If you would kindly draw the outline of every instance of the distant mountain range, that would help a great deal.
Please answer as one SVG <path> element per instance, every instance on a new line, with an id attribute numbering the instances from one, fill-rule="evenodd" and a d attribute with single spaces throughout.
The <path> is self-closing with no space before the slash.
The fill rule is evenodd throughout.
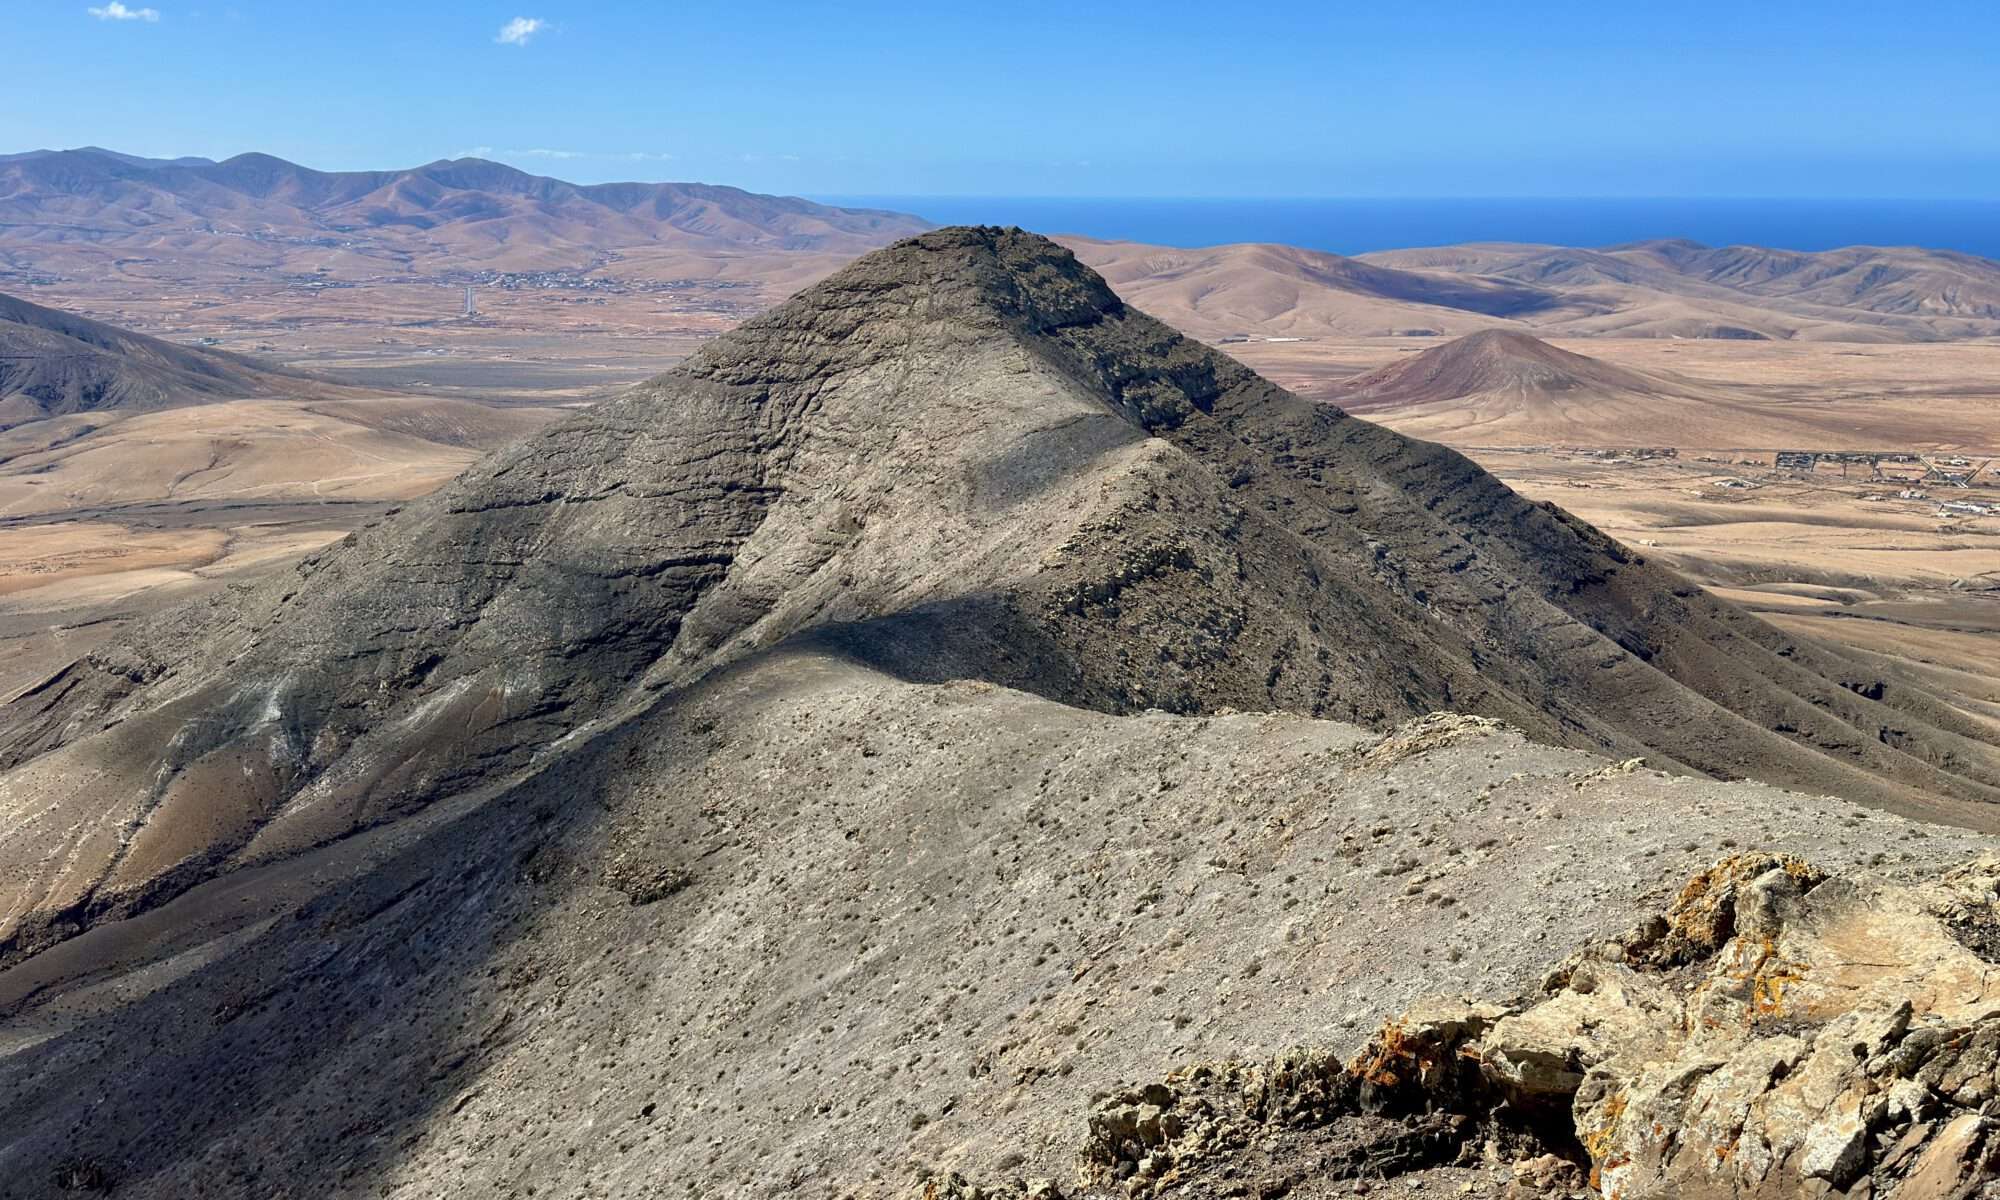
<path id="1" fill-rule="evenodd" d="M 242 154 L 220 162 L 197 158 L 147 159 L 96 148 L 0 156 L 0 242 L 12 247 L 75 243 L 125 248 L 169 246 L 188 252 L 222 237 L 359 253 L 380 268 L 442 258 L 512 268 L 572 267 L 627 248 L 668 247 L 683 250 L 747 249 L 821 252 L 851 256 L 930 226 L 905 214 L 832 207 L 797 198 L 760 195 L 734 188 L 690 183 L 619 183 L 583 187 L 477 158 L 444 160 L 405 170 L 323 173 L 265 154 Z M 16 262 L 36 256 L 14 249 Z"/>
<path id="2" fill-rule="evenodd" d="M 197 156 L 183 156 L 170 159 L 152 158 L 124 153 L 94 146 L 86 146 L 71 151 L 39 150 L 0 155 L 0 164 L 41 159 L 70 154 L 92 155 L 110 159 L 129 166 L 147 168 L 175 166 L 190 167 L 205 167 L 218 165 L 215 159 Z"/>
<path id="3" fill-rule="evenodd" d="M 1064 243 L 1113 282 L 1127 299 L 1208 340 L 1244 335 L 1321 337 L 1466 334 L 1483 328 L 1512 327 L 1541 335 L 1881 341 L 1925 341 L 2000 336 L 2000 263 L 1955 251 L 1860 247 L 1813 253 L 1661 241 L 1603 249 L 1488 244 L 1378 252 L 1351 258 L 1286 246 L 1243 244 L 1190 250 L 1070 237 Z"/>
<path id="4" fill-rule="evenodd" d="M 403 170 L 323 173 L 261 153 L 226 159 L 149 159 L 95 147 L 0 156 L 0 285 L 57 286 L 73 304 L 82 292 L 120 309 L 128 298 L 208 286 L 448 279 L 474 272 L 562 272 L 642 286 L 694 279 L 744 288 L 751 312 L 819 279 L 856 255 L 930 228 L 922 217 L 692 183 L 574 184 L 470 157 Z M 1959 252 L 1865 246 L 1811 253 L 1668 240 L 1596 249 L 1524 244 L 1483 244 L 1387 251 L 1347 257 L 1286 246 L 1247 243 L 1191 250 L 1071 236 L 1062 240 L 1128 299 L 1206 341 L 1243 337 L 1457 336 L 1496 326 L 1551 336 L 1923 341 L 2000 336 L 2000 263 Z"/>
<path id="5" fill-rule="evenodd" d="M 1687 240 L 1658 240 L 1596 250 L 1502 244 L 1382 252 L 1360 256 L 1364 261 L 1384 267 L 1516 283 L 1562 293 L 1586 311 L 1562 323 L 1566 334 L 1887 340 L 1982 337 L 2000 334 L 2000 262 L 1960 252 L 1909 247 L 1854 247 L 1812 253 L 1745 246 L 1711 247 Z"/>

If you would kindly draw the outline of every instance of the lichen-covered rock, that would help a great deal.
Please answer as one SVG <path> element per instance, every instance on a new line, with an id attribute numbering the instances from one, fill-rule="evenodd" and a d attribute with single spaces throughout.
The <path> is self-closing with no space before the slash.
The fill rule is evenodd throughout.
<path id="1" fill-rule="evenodd" d="M 1659 982 L 1620 964 L 1586 961 L 1572 971 L 1566 988 L 1544 1002 L 1496 1021 L 1474 1045 L 1488 1078 L 1520 1103 L 1539 1104 L 1554 1101 L 1566 1106 L 1592 1067 L 1620 1059 L 1637 1064 L 1661 1053 L 1679 1016 L 1678 1003 Z"/>
<path id="2" fill-rule="evenodd" d="M 1422 1002 L 1386 1025 L 1354 1059 L 1351 1069 L 1360 1085 L 1365 1102 L 1376 1109 L 1424 1107 L 1465 1091 L 1478 1076 L 1479 1059 L 1465 1048 L 1480 1037 L 1508 1011 L 1499 1005 L 1466 1001 L 1435 1000 Z"/>
<path id="3" fill-rule="evenodd" d="M 1632 951 L 1640 960 L 1655 965 L 1670 965 L 1695 959 L 1718 951 L 1735 933 L 1738 894 L 1754 880 L 1775 870 L 1794 882 L 1800 892 L 1808 891 L 1825 877 L 1819 869 L 1793 856 L 1756 851 L 1733 855 L 1690 879 L 1654 929 L 1652 942 L 1636 945 Z"/>
<path id="4" fill-rule="evenodd" d="M 2000 858 L 1982 859 L 1926 885 L 1898 885 L 1857 873 L 1832 879 L 1797 859 L 1752 853 L 1728 859 L 1691 880 L 1669 913 L 1623 947 L 1640 966 L 1607 962 L 1605 953 L 1580 954 L 1554 975 L 1551 992 L 1497 1018 L 1459 1052 L 1478 1062 L 1492 1102 L 1566 1107 L 1594 1186 L 1614 1200 L 1715 1196 L 1960 1196 L 1995 1179 L 2000 1145 L 1992 1145 L 1984 1112 L 2000 1091 L 2000 980 L 1963 930 L 1993 920 Z M 1459 1104 L 1480 1094 L 1455 1081 L 1449 1095 Z"/>

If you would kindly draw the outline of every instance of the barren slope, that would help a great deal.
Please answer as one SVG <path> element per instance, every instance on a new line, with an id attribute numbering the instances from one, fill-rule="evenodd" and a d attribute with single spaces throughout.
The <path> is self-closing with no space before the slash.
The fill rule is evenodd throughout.
<path id="1" fill-rule="evenodd" d="M 293 393 L 310 386 L 312 381 L 228 354 L 180 346 L 0 294 L 0 429 L 45 417 L 112 409 L 144 409 L 227 398 Z"/>
<path id="2" fill-rule="evenodd" d="M 209 500 L 409 499 L 426 494 L 461 472 L 481 451 L 451 433 L 488 425 L 487 411 L 477 405 L 410 399 L 330 402 L 326 413 L 288 400 L 242 400 L 107 420 L 77 418 L 22 426 L 0 441 L 0 521 L 32 515 Z M 491 424 L 531 429 L 547 422 L 547 411 L 501 412 Z"/>
<path id="3" fill-rule="evenodd" d="M 1349 410 L 1383 422 L 1403 433 L 1463 445 L 1492 446 L 1568 444 L 1591 446 L 1647 445 L 1716 447 L 1821 444 L 1827 435 L 1807 419 L 1788 417 L 1781 402 L 1732 392 L 1725 386 L 1643 373 L 1563 350 L 1517 331 L 1487 330 L 1458 339 L 1349 380 L 1329 395 Z"/>

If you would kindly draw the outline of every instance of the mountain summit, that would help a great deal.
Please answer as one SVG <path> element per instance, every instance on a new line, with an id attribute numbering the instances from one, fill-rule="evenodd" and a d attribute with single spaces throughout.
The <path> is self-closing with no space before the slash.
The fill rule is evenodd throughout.
<path id="1" fill-rule="evenodd" d="M 1526 502 L 1463 457 L 1291 395 L 1126 305 L 1064 249 L 1015 229 L 932 231 L 868 256 L 619 399 L 563 420 L 479 463 L 449 486 L 258 585 L 167 614 L 40 682 L 0 710 L 0 1176 L 146 1196 L 266 1196 L 274 1179 L 315 1181 L 308 1194 L 895 1194 L 925 1160 L 995 1171 L 1055 1157 L 1081 1097 L 1177 1060 L 1375 1022 L 1438 978 L 1504 996 L 1533 984 L 1550 921 L 1604 937 L 1707 846 L 1778 835 L 1846 866 L 1905 827 L 1893 817 L 1849 844 L 1841 802 L 1691 777 L 1742 775 L 1988 825 L 2000 775 L 1989 728 L 1900 678 L 1776 631 L 1550 508 Z M 1966 841 L 1944 832 L 1911 846 L 1958 854 Z"/>
<path id="2" fill-rule="evenodd" d="M 982 679 L 1101 712 L 1279 710 L 1379 726 L 1441 708 L 1498 717 L 1543 740 L 1903 806 L 2000 797 L 2000 763 L 1985 726 L 1906 684 L 1767 627 L 1552 508 L 1526 502 L 1465 458 L 1293 396 L 1129 307 L 1063 248 L 1015 229 L 948 229 L 870 255 L 620 399 L 566 420 L 484 461 L 441 491 L 249 592 L 171 614 L 56 674 L 0 710 L 5 900 L 0 957 L 20 958 L 105 918 L 142 910 L 212 875 L 280 859 L 550 763 L 668 694 L 783 645 L 812 641 L 906 680 Z"/>

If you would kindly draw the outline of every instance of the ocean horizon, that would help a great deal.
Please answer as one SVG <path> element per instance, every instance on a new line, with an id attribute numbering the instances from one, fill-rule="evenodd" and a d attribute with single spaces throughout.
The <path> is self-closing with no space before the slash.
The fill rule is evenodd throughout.
<path id="1" fill-rule="evenodd" d="M 1806 251 L 1855 246 L 1919 246 L 2000 259 L 2000 200 L 1625 198 L 1468 198 L 1352 199 L 1077 198 L 891 195 L 829 195 L 812 197 L 824 203 L 905 211 L 941 224 L 1011 224 L 1046 234 L 1069 234 L 1191 248 L 1241 242 L 1271 242 L 1348 255 L 1384 250 L 1478 242 L 1522 242 L 1601 247 L 1662 238 L 1685 238 L 1711 245 L 1750 245 Z"/>

